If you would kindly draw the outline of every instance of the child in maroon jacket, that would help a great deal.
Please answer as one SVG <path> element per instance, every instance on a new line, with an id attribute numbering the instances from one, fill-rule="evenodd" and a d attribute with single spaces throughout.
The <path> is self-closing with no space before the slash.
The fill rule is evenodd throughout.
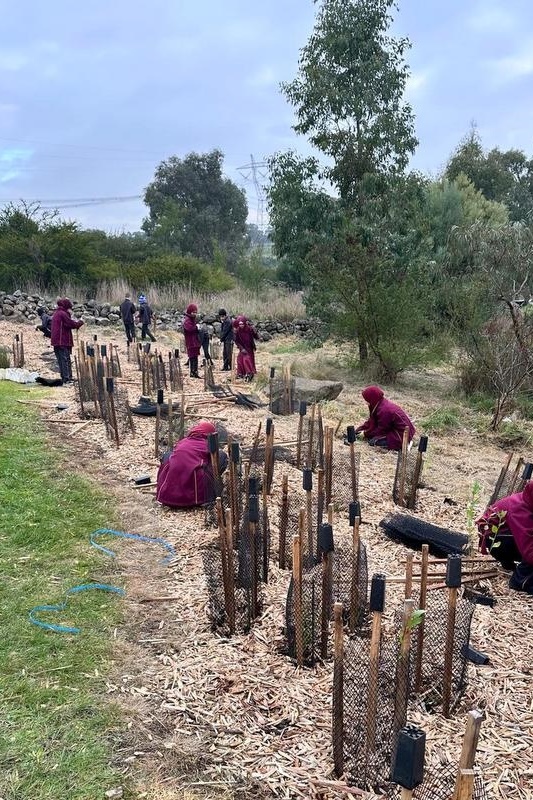
<path id="1" fill-rule="evenodd" d="M 156 499 L 165 506 L 176 508 L 184 508 L 198 506 L 212 500 L 213 476 L 208 441 L 209 435 L 216 432 L 216 428 L 211 422 L 203 421 L 196 425 L 188 432 L 187 436 L 176 444 L 169 458 L 161 464 L 157 477 Z M 223 451 L 219 451 L 219 461 L 222 472 L 227 462 L 227 456 Z"/>
<path id="2" fill-rule="evenodd" d="M 476 522 L 479 533 L 479 547 L 482 553 L 489 552 L 505 569 L 514 570 L 509 582 L 510 588 L 533 595 L 533 482 L 528 482 L 523 491 L 500 499 L 488 508 Z"/>
<path id="3" fill-rule="evenodd" d="M 182 324 L 190 371 L 190 377 L 198 378 L 198 359 L 201 345 L 200 340 L 198 327 L 196 319 L 198 310 L 196 305 L 192 303 L 187 306 L 185 315 Z"/>
<path id="4" fill-rule="evenodd" d="M 255 342 L 259 337 L 257 332 L 248 319 L 243 315 L 238 315 L 233 322 L 234 336 L 234 340 L 239 352 L 237 358 L 237 378 L 243 378 L 248 381 L 252 380 L 257 371 L 255 361 L 255 354 L 256 346 Z"/>
<path id="5" fill-rule="evenodd" d="M 390 450 L 401 450 L 404 430 L 408 429 L 408 440 L 411 441 L 415 432 L 415 427 L 406 413 L 401 407 L 386 399 L 383 390 L 377 386 L 369 386 L 362 391 L 362 395 L 369 407 L 370 414 L 368 419 L 356 429 L 356 433 L 363 433 L 365 439 L 367 439 L 370 445 L 385 447 Z"/>
<path id="6" fill-rule="evenodd" d="M 53 314 L 51 324 L 51 343 L 55 352 L 61 377 L 64 384 L 72 381 L 72 376 L 71 353 L 73 346 L 73 341 L 72 330 L 80 328 L 84 324 L 84 320 L 76 320 L 71 317 L 72 302 L 67 298 L 62 298 L 57 301 L 57 307 Z"/>

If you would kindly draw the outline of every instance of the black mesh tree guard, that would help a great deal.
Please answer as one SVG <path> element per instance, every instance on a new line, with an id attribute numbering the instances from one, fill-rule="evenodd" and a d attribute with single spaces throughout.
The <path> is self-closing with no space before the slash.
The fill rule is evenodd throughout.
<path id="1" fill-rule="evenodd" d="M 414 789 L 413 800 L 449 800 L 453 799 L 458 769 L 456 765 L 447 762 L 427 770 L 422 783 Z M 476 770 L 474 782 L 474 790 L 472 800 L 489 800 L 481 774 Z M 401 788 L 397 786 L 390 786 L 387 792 L 387 800 L 400 800 L 401 794 Z"/>
<path id="2" fill-rule="evenodd" d="M 333 502 L 336 507 L 346 506 L 351 502 L 358 499 L 359 494 L 358 490 L 359 482 L 360 454 L 358 453 L 354 454 L 354 480 L 352 483 L 352 466 L 350 453 L 348 449 L 340 450 L 333 454 L 331 489 L 331 497 L 327 498 L 327 502 Z"/>
<path id="3" fill-rule="evenodd" d="M 327 615 L 328 621 L 333 616 L 333 603 L 342 602 L 345 618 L 350 619 L 353 605 L 355 604 L 354 618 L 356 627 L 360 627 L 366 624 L 368 607 L 368 573 L 366 547 L 360 543 L 358 559 L 354 560 L 353 551 L 338 549 L 332 552 L 330 606 Z M 304 663 L 310 667 L 321 657 L 321 625 L 323 610 L 323 588 L 324 566 L 321 562 L 303 571 L 302 578 L 302 618 L 304 653 Z M 296 627 L 294 597 L 294 579 L 291 579 L 287 594 L 285 620 L 287 643 L 287 654 L 296 660 Z"/>
<path id="4" fill-rule="evenodd" d="M 230 628 L 226 606 L 226 595 L 224 583 L 222 560 L 222 550 L 217 546 L 202 548 L 202 558 L 208 595 L 208 616 L 212 629 L 225 636 L 230 635 Z M 235 632 L 247 633 L 250 629 L 254 618 L 252 599 L 252 582 L 251 561 L 248 554 L 241 555 L 241 551 L 232 551 L 229 565 L 233 575 L 233 585 L 232 602 L 235 619 Z M 260 613 L 263 605 L 262 593 L 259 588 L 257 595 L 257 604 L 255 610 L 255 616 Z"/>
<path id="5" fill-rule="evenodd" d="M 412 510 L 416 508 L 418 496 L 418 490 L 421 478 L 423 465 L 423 456 L 427 448 L 427 436 L 422 436 L 420 440 L 416 451 L 412 450 L 408 452 L 400 451 L 398 455 L 393 487 L 393 499 L 395 504 Z"/>
<path id="6" fill-rule="evenodd" d="M 445 659 L 447 627 L 446 623 L 448 604 L 448 593 L 446 589 L 431 589 L 427 594 L 424 624 L 413 631 L 411 642 L 412 660 L 413 668 L 411 672 L 411 691 L 421 699 L 428 710 L 440 710 L 442 706 L 445 669 Z M 466 688 L 467 682 L 467 654 L 470 643 L 470 633 L 475 604 L 467 592 L 458 597 L 455 615 L 453 638 L 453 647 L 451 663 L 451 705 L 452 709 Z"/>
<path id="7" fill-rule="evenodd" d="M 359 638 L 345 639 L 342 661 L 336 659 L 334 669 L 333 702 L 333 745 L 338 770 L 341 766 L 349 782 L 365 790 L 379 790 L 388 784 L 397 731 L 405 724 L 408 700 L 407 691 L 398 692 L 398 671 L 400 646 L 398 634 L 381 638 L 377 662 L 373 664 L 370 658 L 370 643 L 368 639 Z M 408 664 L 401 669 L 410 669 Z"/>

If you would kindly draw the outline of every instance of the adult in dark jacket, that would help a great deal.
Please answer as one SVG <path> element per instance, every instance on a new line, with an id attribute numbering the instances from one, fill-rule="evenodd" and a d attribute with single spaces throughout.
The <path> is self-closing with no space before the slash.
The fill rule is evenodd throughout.
<path id="1" fill-rule="evenodd" d="M 503 498 L 488 507 L 476 523 L 479 533 L 479 546 L 482 553 L 488 552 L 507 569 L 514 570 L 509 582 L 510 588 L 533 595 L 533 482 L 528 482 L 523 491 Z"/>
<path id="2" fill-rule="evenodd" d="M 152 310 L 148 303 L 146 297 L 143 295 L 139 295 L 139 308 L 138 313 L 139 321 L 141 324 L 141 337 L 143 341 L 148 336 L 152 342 L 157 341 L 150 330 L 153 314 Z"/>
<path id="3" fill-rule="evenodd" d="M 41 331 L 46 338 L 51 338 L 51 324 L 52 316 L 48 314 L 44 307 L 37 308 L 37 313 L 41 321 L 40 325 L 36 326 L 36 330 Z"/>
<path id="4" fill-rule="evenodd" d="M 203 421 L 196 425 L 188 432 L 187 436 L 176 444 L 169 458 L 160 466 L 157 477 L 156 499 L 165 506 L 176 508 L 187 508 L 201 505 L 213 499 L 213 488 L 214 484 L 208 442 L 209 435 L 216 432 L 215 426 L 211 422 Z M 227 462 L 227 456 L 223 451 L 219 451 L 220 466 L 222 472 Z"/>
<path id="5" fill-rule="evenodd" d="M 365 439 L 367 439 L 370 445 L 385 447 L 391 450 L 401 450 L 404 430 L 408 428 L 408 440 L 411 441 L 415 432 L 415 427 L 405 411 L 399 406 L 384 397 L 384 391 L 379 386 L 369 386 L 362 391 L 362 395 L 369 407 L 370 414 L 367 420 L 356 429 L 356 433 L 363 433 Z"/>
<path id="6" fill-rule="evenodd" d="M 232 367 L 232 361 L 234 337 L 232 321 L 231 317 L 228 317 L 226 310 L 221 308 L 218 313 L 219 319 L 221 324 L 221 328 L 219 338 L 223 346 L 223 364 L 222 371 L 231 371 Z"/>
<path id="7" fill-rule="evenodd" d="M 187 354 L 189 362 L 190 376 L 195 378 L 199 378 L 198 369 L 198 359 L 200 351 L 200 342 L 198 326 L 196 321 L 198 309 L 196 305 L 192 303 L 187 306 L 182 324 Z"/>
<path id="8" fill-rule="evenodd" d="M 57 360 L 62 381 L 65 383 L 72 381 L 72 376 L 71 353 L 73 345 L 73 341 L 72 330 L 80 328 L 84 324 L 84 320 L 76 320 L 71 317 L 72 302 L 67 298 L 62 298 L 57 301 L 57 307 L 53 314 L 51 324 L 51 341 Z"/>
<path id="9" fill-rule="evenodd" d="M 259 338 L 257 332 L 248 319 L 243 315 L 239 315 L 234 319 L 233 324 L 235 343 L 239 351 L 237 359 L 237 378 L 243 378 L 248 381 L 252 380 L 257 371 L 255 361 L 255 354 L 256 346 L 255 341 Z"/>
<path id="10" fill-rule="evenodd" d="M 131 300 L 129 294 L 126 294 L 124 300 L 120 306 L 120 314 L 124 327 L 128 343 L 134 342 L 136 338 L 135 325 L 135 319 L 136 307 Z"/>

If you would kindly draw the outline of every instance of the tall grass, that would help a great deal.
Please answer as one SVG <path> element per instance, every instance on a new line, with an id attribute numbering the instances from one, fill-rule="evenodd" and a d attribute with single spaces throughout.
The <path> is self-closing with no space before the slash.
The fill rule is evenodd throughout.
<path id="1" fill-rule="evenodd" d="M 287 322 L 307 317 L 301 293 L 288 290 L 278 286 L 267 285 L 256 291 L 239 286 L 220 293 L 205 293 L 194 291 L 189 287 L 175 284 L 161 286 L 150 284 L 143 288 L 143 292 L 154 310 L 176 310 L 183 311 L 190 302 L 197 303 L 200 313 L 215 313 L 223 306 L 230 315 L 243 314 L 256 321 L 270 319 L 282 322 Z M 120 304 L 128 292 L 133 300 L 136 295 L 134 288 L 123 279 L 100 282 L 93 293 L 77 285 L 66 283 L 59 287 L 54 296 L 67 296 L 76 301 L 81 302 L 91 298 L 101 304 L 105 302 L 114 305 Z M 37 285 L 25 286 L 25 291 L 31 294 L 43 294 L 47 297 L 51 297 L 50 292 L 44 292 Z"/>

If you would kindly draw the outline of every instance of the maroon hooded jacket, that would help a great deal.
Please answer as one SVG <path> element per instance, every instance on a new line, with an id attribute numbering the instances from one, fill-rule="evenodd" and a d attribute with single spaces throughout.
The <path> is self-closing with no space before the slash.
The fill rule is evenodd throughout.
<path id="1" fill-rule="evenodd" d="M 487 552 L 487 539 L 492 536 L 492 525 L 498 526 L 502 532 L 510 531 L 523 561 L 529 565 L 533 566 L 533 482 L 528 482 L 523 491 L 503 498 L 491 505 L 476 522 L 480 535 L 480 548 L 483 553 Z"/>
<path id="2" fill-rule="evenodd" d="M 67 298 L 63 298 L 57 301 L 57 307 L 53 314 L 51 324 L 51 343 L 53 347 L 72 348 L 73 344 L 72 330 L 80 328 L 84 324 L 82 320 L 76 320 L 71 317 L 70 310 L 72 307 L 72 302 Z"/>
<path id="3" fill-rule="evenodd" d="M 362 396 L 368 404 L 370 409 L 370 416 L 362 425 L 357 428 L 355 432 L 363 432 L 366 439 L 382 438 L 386 437 L 388 450 L 401 450 L 404 430 L 408 428 L 409 433 L 408 440 L 411 441 L 415 432 L 415 427 L 406 413 L 401 407 L 386 399 L 383 390 L 377 386 L 369 386 L 362 391 Z"/>
<path id="4" fill-rule="evenodd" d="M 257 371 L 255 361 L 255 353 L 256 347 L 255 340 L 259 338 L 255 329 L 244 315 L 238 315 L 233 322 L 234 339 L 239 351 L 237 359 L 237 370 L 238 376 L 251 375 L 255 375 Z"/>
<path id="5" fill-rule="evenodd" d="M 183 508 L 201 505 L 208 500 L 208 484 L 211 475 L 210 456 L 208 446 L 208 435 L 217 431 L 212 423 L 204 421 L 193 427 L 184 439 L 180 440 L 175 446 L 169 459 L 160 466 L 157 477 L 156 499 L 165 506 L 177 508 Z"/>
<path id="6" fill-rule="evenodd" d="M 187 307 L 185 316 L 182 324 L 188 358 L 197 358 L 200 353 L 200 341 L 196 319 L 192 314 L 197 314 L 197 305 L 191 304 Z"/>

